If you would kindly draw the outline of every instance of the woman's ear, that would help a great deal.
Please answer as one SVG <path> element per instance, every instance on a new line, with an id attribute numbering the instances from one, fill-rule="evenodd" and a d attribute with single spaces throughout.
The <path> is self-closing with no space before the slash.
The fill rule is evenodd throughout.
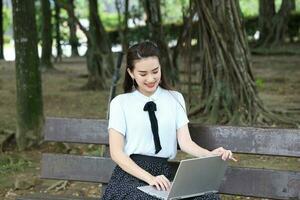
<path id="1" fill-rule="evenodd" d="M 129 75 L 130 75 L 132 79 L 134 79 L 134 75 L 133 74 L 129 68 L 127 68 L 127 71 Z"/>

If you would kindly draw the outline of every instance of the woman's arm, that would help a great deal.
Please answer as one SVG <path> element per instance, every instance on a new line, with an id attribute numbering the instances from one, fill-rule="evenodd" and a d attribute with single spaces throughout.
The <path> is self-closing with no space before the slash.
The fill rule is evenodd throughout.
<path id="1" fill-rule="evenodd" d="M 181 150 L 187 153 L 196 157 L 206 156 L 213 155 L 221 155 L 223 160 L 231 159 L 235 161 L 237 161 L 234 157 L 233 159 L 232 152 L 229 150 L 227 150 L 222 147 L 220 147 L 212 151 L 210 151 L 201 147 L 198 145 L 191 139 L 188 127 L 187 123 L 186 125 L 185 125 L 177 130 L 177 139 Z"/>
<path id="2" fill-rule="evenodd" d="M 116 164 L 120 166 L 123 170 L 139 179 L 144 181 L 150 185 L 156 186 L 159 190 L 161 189 L 166 190 L 170 188 L 170 183 L 168 179 L 164 176 L 163 175 L 159 176 L 153 176 L 149 173 L 137 165 L 129 156 L 125 154 L 123 150 L 124 148 L 124 136 L 120 133 L 114 129 L 110 128 L 112 129 L 109 129 L 109 141 L 110 151 L 111 157 Z"/>

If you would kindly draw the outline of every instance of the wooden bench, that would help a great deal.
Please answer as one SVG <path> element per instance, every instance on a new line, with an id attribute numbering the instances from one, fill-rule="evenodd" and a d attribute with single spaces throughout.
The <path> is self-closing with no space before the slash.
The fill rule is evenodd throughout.
<path id="1" fill-rule="evenodd" d="M 260 128 L 246 127 L 216 126 L 204 127 L 198 124 L 190 123 L 190 129 L 191 135 L 193 140 L 204 148 L 213 149 L 220 146 L 230 149 L 236 153 L 241 153 L 261 155 L 266 155 L 283 156 L 300 158 L 300 129 L 294 129 Z M 262 169 L 243 167 L 236 167 L 230 166 L 227 171 L 225 179 L 220 188 L 220 193 L 225 194 L 279 199 L 300 199 L 300 165 L 298 171 L 294 171 Z M 60 154 L 45 153 L 42 155 L 41 168 L 41 178 L 48 179 L 74 180 L 78 181 L 102 183 L 103 185 L 107 184 L 115 165 L 113 161 L 108 157 L 100 157 Z M 44 140 L 49 141 L 73 143 L 94 144 L 101 144 L 108 145 L 107 120 L 85 119 L 61 118 L 47 118 L 44 129 Z M 83 199 L 92 199 L 94 198 L 64 197 L 58 197 L 52 196 L 49 198 L 42 194 L 33 196 L 17 197 L 17 200 L 27 200 L 50 199 L 56 200 Z M 178 162 L 171 162 L 175 173 Z"/>

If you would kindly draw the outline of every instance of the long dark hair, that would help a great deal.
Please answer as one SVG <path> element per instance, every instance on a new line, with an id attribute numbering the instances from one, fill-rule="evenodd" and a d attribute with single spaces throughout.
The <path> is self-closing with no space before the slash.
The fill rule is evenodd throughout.
<path id="1" fill-rule="evenodd" d="M 141 59 L 154 56 L 158 58 L 160 64 L 160 52 L 158 46 L 153 42 L 149 41 L 145 41 L 134 45 L 130 47 L 129 48 L 127 52 L 127 61 L 125 73 L 125 78 L 123 83 L 123 87 L 124 93 L 128 93 L 132 91 L 133 85 L 137 88 L 138 86 L 136 82 L 137 81 L 133 81 L 128 72 L 127 69 L 128 67 L 132 72 L 134 68 L 134 62 Z M 163 71 L 165 70 L 161 70 L 161 80 L 159 84 L 162 88 L 169 90 L 171 90 L 171 87 L 167 84 Z"/>

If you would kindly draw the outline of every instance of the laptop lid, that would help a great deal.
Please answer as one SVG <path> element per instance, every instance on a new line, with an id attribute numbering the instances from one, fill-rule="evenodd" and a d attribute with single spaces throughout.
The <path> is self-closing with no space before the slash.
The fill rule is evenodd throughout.
<path id="1" fill-rule="evenodd" d="M 184 160 L 181 161 L 173 181 L 171 189 L 168 196 L 168 199 L 179 198 L 185 198 L 190 197 L 197 196 L 211 192 L 217 192 L 223 179 L 227 166 L 227 162 L 222 160 L 220 156 L 210 156 L 208 157 L 203 157 Z"/>

